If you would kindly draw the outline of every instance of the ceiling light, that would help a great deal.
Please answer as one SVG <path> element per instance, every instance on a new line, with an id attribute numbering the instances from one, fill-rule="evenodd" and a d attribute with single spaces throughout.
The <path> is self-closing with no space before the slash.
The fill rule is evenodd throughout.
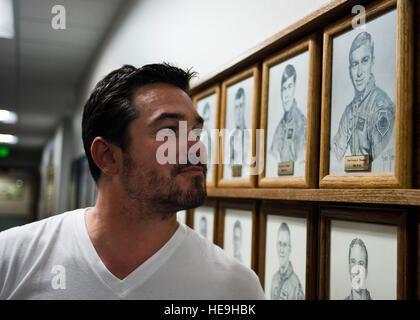
<path id="1" fill-rule="evenodd" d="M 14 25 L 14 16 L 13 9 L 12 0 L 0 0 L 0 38 L 5 38 L 10 39 L 14 38 L 15 34 Z"/>
<path id="2" fill-rule="evenodd" d="M 0 108 L 0 122 L 6 123 L 9 124 L 14 124 L 17 122 L 18 118 L 17 114 L 14 112 L 7 110 L 1 110 Z"/>
<path id="3" fill-rule="evenodd" d="M 18 138 L 18 137 L 13 135 L 7 134 L 0 134 L 0 143 L 9 144 L 17 144 L 19 139 Z"/>

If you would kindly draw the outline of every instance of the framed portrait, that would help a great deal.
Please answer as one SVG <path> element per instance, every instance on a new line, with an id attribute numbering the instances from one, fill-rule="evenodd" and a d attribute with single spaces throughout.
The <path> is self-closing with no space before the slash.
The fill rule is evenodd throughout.
<path id="1" fill-rule="evenodd" d="M 201 140 L 206 147 L 207 153 L 207 187 L 215 187 L 217 178 L 217 165 L 219 157 L 219 136 L 217 130 L 219 127 L 219 110 L 220 90 L 218 85 L 210 88 L 194 96 L 193 101 L 195 107 L 200 115 L 204 120 L 202 133 L 200 137 Z"/>
<path id="2" fill-rule="evenodd" d="M 217 236 L 216 232 L 217 230 L 216 225 L 217 227 L 217 204 L 216 200 L 207 199 L 203 206 L 193 209 L 191 209 L 191 217 L 189 220 L 187 217 L 187 225 L 191 226 L 195 230 L 203 237 L 212 242 L 216 243 Z"/>
<path id="3" fill-rule="evenodd" d="M 407 216 L 405 210 L 393 209 L 347 208 L 336 207 L 321 208 L 320 217 L 320 277 L 319 298 L 335 300 L 384 300 L 407 299 L 410 281 L 408 259 L 409 236 L 407 232 Z"/>
<path id="4" fill-rule="evenodd" d="M 259 111 L 257 110 L 259 103 L 259 70 L 256 65 L 222 83 L 221 117 L 220 134 L 221 138 L 219 160 L 219 164 L 218 187 L 255 187 L 258 172 L 258 166 L 256 154 L 255 135 L 256 129 L 259 122 Z"/>
<path id="5" fill-rule="evenodd" d="M 219 203 L 218 218 L 218 237 L 217 244 L 233 257 L 246 266 L 255 270 L 256 268 L 256 253 L 256 205 L 255 201 L 250 201 L 244 200 L 239 202 L 226 200 Z"/>
<path id="6" fill-rule="evenodd" d="M 278 187 L 315 188 L 318 182 L 318 154 L 319 110 L 320 105 L 319 101 L 320 53 L 320 44 L 317 36 L 313 35 L 271 57 L 263 62 L 261 110 L 261 128 L 265 130 L 265 144 L 261 144 L 259 152 L 261 161 L 265 162 L 264 168 L 259 176 L 258 187 Z"/>
<path id="7" fill-rule="evenodd" d="M 350 16 L 327 28 L 324 33 L 322 104 L 320 163 L 320 188 L 409 188 L 411 184 L 413 79 L 413 17 L 412 2 L 405 0 L 377 1 L 366 7 L 366 23 L 356 28 L 352 28 L 354 16 Z"/>
<path id="8" fill-rule="evenodd" d="M 266 200 L 262 203 L 260 215 L 259 230 L 259 262 L 258 273 L 267 298 L 271 300 L 303 300 L 316 298 L 316 282 L 317 278 L 316 259 L 317 249 L 316 245 L 317 219 L 315 219 L 315 210 L 311 207 L 287 205 L 283 202 Z"/>

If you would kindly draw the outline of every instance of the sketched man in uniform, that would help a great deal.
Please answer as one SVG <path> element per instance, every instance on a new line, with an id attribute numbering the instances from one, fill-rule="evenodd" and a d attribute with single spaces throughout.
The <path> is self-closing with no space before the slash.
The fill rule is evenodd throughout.
<path id="1" fill-rule="evenodd" d="M 345 298 L 345 300 L 372 300 L 372 298 L 369 291 L 366 287 L 366 281 L 368 273 L 368 254 L 367 249 L 363 241 L 358 238 L 354 238 L 350 244 L 349 249 L 349 272 L 352 288 L 350 295 Z"/>
<path id="2" fill-rule="evenodd" d="M 230 137 L 230 165 L 243 165 L 249 164 L 250 158 L 249 150 L 251 147 L 251 138 L 245 124 L 245 93 L 244 88 L 240 87 L 235 94 L 234 107 L 235 128 L 232 135 Z"/>
<path id="3" fill-rule="evenodd" d="M 374 161 L 385 150 L 393 135 L 393 131 L 395 116 L 395 106 L 387 94 L 375 84 L 375 78 L 372 72 L 372 68 L 375 60 L 374 51 L 374 43 L 371 36 L 368 32 L 361 32 L 355 38 L 352 43 L 349 54 L 349 73 L 351 78 L 355 93 L 353 100 L 347 105 L 341 118 L 337 132 L 332 140 L 331 149 L 340 162 L 350 147 L 350 155 L 369 155 L 370 161 Z M 389 155 L 387 150 L 386 158 L 394 155 Z"/>
<path id="4" fill-rule="evenodd" d="M 233 231 L 233 253 L 234 257 L 238 259 L 241 262 L 243 262 L 242 259 L 241 247 L 242 243 L 242 229 L 241 224 L 239 220 L 236 220 L 234 224 Z"/>
<path id="5" fill-rule="evenodd" d="M 276 128 L 270 149 L 271 154 L 279 162 L 298 161 L 304 154 L 306 143 L 306 118 L 297 106 L 295 98 L 296 74 L 295 68 L 289 64 L 286 67 L 283 73 L 281 81 L 281 97 L 284 113 L 282 118 Z"/>
<path id="6" fill-rule="evenodd" d="M 280 266 L 278 271 L 273 276 L 271 288 L 271 300 L 304 300 L 304 293 L 299 279 L 294 272 L 291 261 L 289 259 L 291 249 L 290 230 L 287 223 L 282 223 L 278 229 L 277 244 L 277 252 Z"/>
<path id="7" fill-rule="evenodd" d="M 199 223 L 199 234 L 203 236 L 205 238 L 207 238 L 207 220 L 205 216 L 202 216 Z"/>
<path id="8" fill-rule="evenodd" d="M 206 147 L 207 153 L 207 159 L 208 169 L 211 170 L 212 166 L 210 165 L 212 160 L 211 153 L 211 147 L 212 142 L 211 140 L 210 123 L 211 116 L 210 115 L 211 111 L 210 108 L 210 104 L 207 102 L 204 106 L 202 112 L 202 117 L 204 121 L 202 131 L 200 138 L 203 143 Z M 209 173 L 210 178 L 211 177 L 211 173 Z"/>

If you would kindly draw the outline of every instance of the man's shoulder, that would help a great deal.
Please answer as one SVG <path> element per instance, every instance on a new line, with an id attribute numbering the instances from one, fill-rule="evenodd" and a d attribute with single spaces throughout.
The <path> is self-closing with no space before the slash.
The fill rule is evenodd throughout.
<path id="1" fill-rule="evenodd" d="M 182 247 L 184 259 L 188 259 L 188 265 L 191 270 L 191 275 L 195 274 L 194 270 L 199 270 L 200 279 L 195 281 L 212 282 L 207 284 L 215 288 L 219 288 L 219 292 L 226 292 L 226 295 L 233 297 L 240 297 L 252 299 L 264 299 L 264 295 L 257 276 L 255 272 L 240 262 L 218 246 L 202 237 L 193 230 L 187 227 L 187 241 Z M 201 275 L 205 275 L 204 279 Z"/>
<path id="2" fill-rule="evenodd" d="M 51 233 L 55 229 L 59 228 L 64 222 L 77 213 L 81 213 L 84 209 L 76 209 L 78 210 L 69 211 L 46 218 L 20 226 L 14 227 L 1 232 L 0 233 L 0 247 L 3 246 L 13 245 L 14 246 L 23 244 L 29 241 L 32 241 L 37 238 L 41 238 Z"/>
<path id="3" fill-rule="evenodd" d="M 372 91 L 373 99 L 374 103 L 372 104 L 378 108 L 385 108 L 392 107 L 395 105 L 394 104 L 391 99 L 388 95 L 384 90 L 377 86 L 375 86 L 375 87 Z"/>

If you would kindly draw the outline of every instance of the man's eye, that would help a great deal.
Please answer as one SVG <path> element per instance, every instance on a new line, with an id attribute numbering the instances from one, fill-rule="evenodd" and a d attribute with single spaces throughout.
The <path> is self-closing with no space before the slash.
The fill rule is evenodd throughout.
<path id="1" fill-rule="evenodd" d="M 351 64 L 351 68 L 352 66 L 353 68 L 357 66 L 357 64 L 358 63 L 354 62 Z"/>
<path id="2" fill-rule="evenodd" d="M 171 126 L 173 127 L 165 127 L 158 130 L 159 133 L 166 135 L 176 134 L 177 130 L 177 127 L 175 126 Z"/>
<path id="3" fill-rule="evenodd" d="M 365 57 L 362 59 L 362 63 L 365 64 L 369 62 L 369 57 Z"/>

